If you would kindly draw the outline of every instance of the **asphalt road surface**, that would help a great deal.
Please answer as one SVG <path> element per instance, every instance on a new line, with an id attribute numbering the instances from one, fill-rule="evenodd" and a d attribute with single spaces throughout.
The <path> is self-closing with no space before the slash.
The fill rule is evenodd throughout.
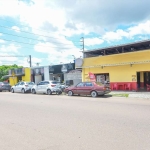
<path id="1" fill-rule="evenodd" d="M 55 95 L 47 96 L 49 95 L 15 94 L 6 92 L 1 92 L 0 95 L 0 150 L 150 150 L 150 100 L 146 99 L 121 98 L 117 97 L 100 97 L 96 98 L 75 96 L 70 97 L 63 95 L 59 96 Z"/>

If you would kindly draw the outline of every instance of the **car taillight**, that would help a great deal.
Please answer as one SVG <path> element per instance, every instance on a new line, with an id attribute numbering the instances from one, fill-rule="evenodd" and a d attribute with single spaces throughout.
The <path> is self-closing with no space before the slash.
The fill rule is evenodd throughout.
<path id="1" fill-rule="evenodd" d="M 51 85 L 51 87 L 54 87 L 56 85 Z"/>
<path id="2" fill-rule="evenodd" d="M 103 89 L 104 90 L 106 90 L 105 86 Z"/>

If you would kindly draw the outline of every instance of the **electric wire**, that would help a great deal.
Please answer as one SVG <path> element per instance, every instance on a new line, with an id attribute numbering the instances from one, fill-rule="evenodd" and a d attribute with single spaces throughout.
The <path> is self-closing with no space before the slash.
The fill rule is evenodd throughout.
<path id="1" fill-rule="evenodd" d="M 54 48 L 66 49 L 70 49 L 72 48 L 75 49 L 73 48 L 79 49 L 76 47 L 70 47 L 64 48 L 60 47 L 46 46 L 41 44 L 37 44 L 39 45 L 36 45 L 37 46 L 43 47 Z M 0 39 L 6 41 L 11 42 L 15 43 L 13 42 L 18 43 L 30 45 L 34 45 L 35 46 L 35 44 L 34 44 L 23 42 L 10 40 L 2 38 L 0 38 Z M 44 44 L 44 43 L 43 42 L 43 44 Z"/>
<path id="2" fill-rule="evenodd" d="M 37 34 L 25 31 L 16 29 L 13 29 L 7 26 L 0 25 L 1 28 L 5 28 L 10 30 L 19 31 L 17 32 L 22 32 L 30 34 L 44 37 L 49 38 L 55 39 L 62 40 L 62 39 L 48 36 L 40 34 Z M 77 42 L 77 41 L 71 41 L 73 42 Z M 79 42 L 81 41 L 78 41 L 78 43 Z"/>
<path id="3" fill-rule="evenodd" d="M 45 32 L 45 33 L 54 33 L 54 32 L 46 31 L 41 29 L 34 28 L 32 27 L 32 29 L 39 30 L 39 31 Z M 7 21 L 5 19 L 2 18 L 0 20 L 4 20 L 4 21 L 9 23 L 9 22 L 14 24 L 14 22 L 11 21 Z M 20 25 L 16 24 L 14 26 L 20 26 L 21 25 L 21 26 L 29 28 L 29 26 L 26 26 L 21 24 Z M 7 26 L 3 26 L 4 27 L 10 28 L 11 30 L 13 28 L 7 27 Z M 34 33 L 30 33 L 30 32 L 24 31 L 31 34 L 34 34 Z M 18 30 L 18 31 L 24 32 L 23 30 Z M 72 42 L 80 42 L 80 41 L 72 41 Z M 54 37 L 47 36 L 51 38 L 54 38 Z M 66 35 L 62 35 L 63 36 L 66 37 Z M 41 35 L 41 36 L 45 36 L 45 35 Z M 60 39 L 60 38 L 56 38 L 56 39 Z M 35 34 L 35 35 L 37 35 Z M 2 27 L 2 26 L 1 26 Z"/>

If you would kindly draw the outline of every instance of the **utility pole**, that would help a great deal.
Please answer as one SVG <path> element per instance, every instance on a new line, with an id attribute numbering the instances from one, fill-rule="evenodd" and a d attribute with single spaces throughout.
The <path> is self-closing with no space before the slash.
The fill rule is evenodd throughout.
<path id="1" fill-rule="evenodd" d="M 29 59 L 30 67 L 32 67 L 31 55 L 29 55 Z"/>
<path id="2" fill-rule="evenodd" d="M 82 46 L 83 57 L 84 59 L 84 37 L 81 37 L 82 41 L 79 42 L 83 42 L 82 43 L 81 47 Z"/>

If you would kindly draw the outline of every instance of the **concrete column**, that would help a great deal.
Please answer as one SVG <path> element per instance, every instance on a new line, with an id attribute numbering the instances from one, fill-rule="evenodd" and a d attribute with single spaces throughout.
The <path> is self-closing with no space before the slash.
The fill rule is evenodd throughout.
<path id="1" fill-rule="evenodd" d="M 44 80 L 49 80 L 50 76 L 49 78 L 49 66 L 45 66 L 44 69 Z"/>

